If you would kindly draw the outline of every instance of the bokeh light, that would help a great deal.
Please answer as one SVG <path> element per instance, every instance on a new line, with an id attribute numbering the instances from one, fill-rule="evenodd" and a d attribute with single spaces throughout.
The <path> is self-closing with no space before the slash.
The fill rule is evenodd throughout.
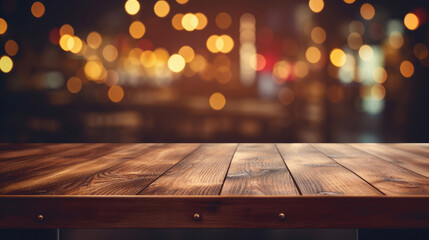
<path id="1" fill-rule="evenodd" d="M 294 73 L 296 77 L 302 78 L 306 77 L 309 73 L 309 68 L 307 63 L 303 61 L 299 61 L 295 63 L 294 68 Z"/>
<path id="2" fill-rule="evenodd" d="M 374 52 L 371 46 L 367 45 L 362 45 L 359 50 L 359 55 L 362 60 L 366 61 L 370 61 L 372 58 L 374 54 Z"/>
<path id="3" fill-rule="evenodd" d="M 398 31 L 393 31 L 390 35 L 388 39 L 389 43 L 394 49 L 398 49 L 402 47 L 404 43 L 404 39 L 401 33 L 397 32 Z"/>
<path id="4" fill-rule="evenodd" d="M 118 56 L 118 52 L 117 48 L 113 45 L 107 45 L 103 48 L 103 52 L 102 53 L 105 60 L 109 62 L 112 62 L 116 60 Z"/>
<path id="5" fill-rule="evenodd" d="M 198 19 L 198 24 L 196 28 L 197 30 L 201 30 L 205 28 L 206 27 L 208 22 L 207 18 L 205 14 L 198 12 L 200 13 L 195 13 L 195 15 Z"/>
<path id="6" fill-rule="evenodd" d="M 182 5 L 187 3 L 189 0 L 176 0 L 176 2 Z"/>
<path id="7" fill-rule="evenodd" d="M 94 49 L 96 49 L 100 46 L 102 42 L 102 38 L 100 34 L 94 31 L 94 32 L 89 33 L 89 35 L 87 37 L 87 42 L 88 46 Z"/>
<path id="8" fill-rule="evenodd" d="M 138 13 L 140 9 L 140 5 L 138 1 L 136 0 L 127 0 L 124 6 L 126 12 L 130 15 L 134 15 Z"/>
<path id="9" fill-rule="evenodd" d="M 280 103 L 286 106 L 290 105 L 294 100 L 295 99 L 295 95 L 293 91 L 289 88 L 285 87 L 279 90 L 278 97 Z"/>
<path id="10" fill-rule="evenodd" d="M 249 59 L 250 61 L 250 66 L 256 71 L 260 71 L 264 69 L 266 65 L 266 60 L 264 56 L 260 54 L 255 54 Z"/>
<path id="11" fill-rule="evenodd" d="M 309 0 L 309 6 L 312 12 L 313 11 L 314 13 L 318 13 L 322 11 L 324 7 L 324 1 L 322 0 Z"/>
<path id="12" fill-rule="evenodd" d="M 137 21 L 132 22 L 129 28 L 129 32 L 131 36 L 135 39 L 139 39 L 142 38 L 145 33 L 146 29 L 143 23 L 137 20 Z"/>
<path id="13" fill-rule="evenodd" d="M 172 19 L 171 22 L 174 29 L 179 30 L 179 31 L 184 29 L 182 23 L 182 19 L 184 15 L 185 14 L 177 13 L 179 14 L 175 14 Z"/>
<path id="14" fill-rule="evenodd" d="M 311 63 L 318 63 L 321 58 L 321 53 L 319 49 L 313 46 L 310 46 L 306 51 L 306 59 Z"/>
<path id="15" fill-rule="evenodd" d="M 6 21 L 2 18 L 0 18 L 0 34 L 4 34 L 6 31 L 8 26 Z"/>
<path id="16" fill-rule="evenodd" d="M 414 47 L 413 50 L 415 55 L 418 59 L 423 60 L 427 58 L 428 56 L 428 49 L 425 45 L 421 43 L 417 43 Z"/>
<path id="17" fill-rule="evenodd" d="M 161 18 L 166 17 L 170 11 L 170 6 L 167 1 L 163 0 L 160 0 L 156 2 L 154 6 L 154 11 L 157 16 Z"/>
<path id="18" fill-rule="evenodd" d="M 400 67 L 400 71 L 402 75 L 406 78 L 410 78 L 414 73 L 414 66 L 410 61 L 406 60 L 405 60 L 401 62 Z"/>
<path id="19" fill-rule="evenodd" d="M 211 108 L 215 110 L 219 110 L 223 109 L 226 104 L 226 100 L 225 96 L 221 93 L 220 92 L 216 92 L 212 94 L 209 99 L 209 104 Z"/>
<path id="20" fill-rule="evenodd" d="M 339 67 L 343 66 L 346 62 L 347 57 L 343 50 L 336 48 L 337 49 L 333 49 L 330 54 L 330 58 L 331 62 L 334 66 Z"/>
<path id="21" fill-rule="evenodd" d="M 101 62 L 97 61 L 88 61 L 85 65 L 84 70 L 85 74 L 89 80 L 94 80 L 94 81 L 98 80 L 102 80 L 104 76 L 103 75 L 104 71 L 105 73 L 104 67 Z"/>
<path id="22" fill-rule="evenodd" d="M 185 66 L 186 63 L 184 58 L 181 55 L 177 54 L 172 54 L 168 60 L 168 66 L 171 71 L 175 72 L 179 72 L 183 70 Z"/>
<path id="23" fill-rule="evenodd" d="M 59 31 L 61 37 L 62 36 L 67 34 L 70 35 L 74 35 L 74 30 L 72 26 L 68 24 L 63 24 L 65 25 L 62 25 Z"/>
<path id="24" fill-rule="evenodd" d="M 33 16 L 37 18 L 41 18 L 44 15 L 45 11 L 45 7 L 42 2 L 37 1 L 33 3 L 31 7 L 31 12 Z"/>
<path id="25" fill-rule="evenodd" d="M 407 29 L 412 30 L 416 30 L 418 28 L 419 24 L 419 20 L 417 16 L 413 13 L 408 13 L 404 18 L 404 25 L 405 25 Z"/>
<path id="26" fill-rule="evenodd" d="M 155 66 L 157 59 L 155 53 L 149 50 L 146 50 L 145 52 L 144 50 L 140 56 L 140 61 L 143 66 L 147 68 L 149 68 Z"/>
<path id="27" fill-rule="evenodd" d="M 109 99 L 113 102 L 121 102 L 124 97 L 124 91 L 122 87 L 118 85 L 114 85 L 110 87 L 108 91 L 108 95 Z"/>
<path id="28" fill-rule="evenodd" d="M 229 28 L 232 22 L 232 20 L 231 15 L 226 12 L 221 12 L 216 16 L 215 21 L 216 25 L 221 29 L 225 29 Z"/>
<path id="29" fill-rule="evenodd" d="M 69 78 L 67 81 L 67 87 L 68 91 L 75 94 L 76 93 L 80 92 L 80 91 L 82 88 L 82 82 L 80 78 L 74 76 L 74 77 Z"/>
<path id="30" fill-rule="evenodd" d="M 9 73 L 12 69 L 13 67 L 13 63 L 12 59 L 8 56 L 2 56 L 0 59 L 0 70 L 5 73 Z"/>
<path id="31" fill-rule="evenodd" d="M 318 44 L 322 44 L 326 39 L 326 33 L 324 29 L 320 27 L 314 27 L 311 32 L 311 38 L 313 41 L 314 42 Z"/>
<path id="32" fill-rule="evenodd" d="M 363 3 L 360 9 L 360 13 L 363 19 L 367 20 L 371 20 L 374 16 L 375 14 L 375 10 L 373 6 L 369 3 Z"/>
<path id="33" fill-rule="evenodd" d="M 191 13 L 186 13 L 181 20 L 181 23 L 183 27 L 186 31 L 194 31 L 197 27 L 199 23 L 198 19 L 195 15 Z"/>
<path id="34" fill-rule="evenodd" d="M 360 34 L 356 32 L 353 32 L 348 35 L 347 42 L 350 48 L 354 49 L 355 50 L 359 49 L 362 45 L 362 38 Z"/>
<path id="35" fill-rule="evenodd" d="M 178 53 L 183 57 L 186 63 L 187 63 L 191 62 L 194 58 L 195 54 L 194 50 L 189 46 L 186 45 L 180 48 Z"/>
<path id="36" fill-rule="evenodd" d="M 5 44 L 5 52 L 10 56 L 15 56 L 17 54 L 18 50 L 18 43 L 17 45 L 16 41 L 9 39 L 11 40 L 7 40 Z"/>

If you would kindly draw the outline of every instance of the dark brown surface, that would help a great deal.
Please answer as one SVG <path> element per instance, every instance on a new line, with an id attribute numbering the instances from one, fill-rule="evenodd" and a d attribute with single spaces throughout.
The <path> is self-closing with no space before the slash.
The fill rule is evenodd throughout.
<path id="1" fill-rule="evenodd" d="M 195 144 L 0 144 L 0 227 L 63 228 L 109 227 L 114 228 L 145 227 L 257 227 L 305 228 L 368 227 L 429 227 L 429 144 Z M 284 222 L 278 220 L 277 215 L 283 211 L 287 216 Z M 197 212 L 202 215 L 201 221 L 195 221 L 192 216 Z M 46 216 L 42 222 L 36 221 L 39 214 Z"/>

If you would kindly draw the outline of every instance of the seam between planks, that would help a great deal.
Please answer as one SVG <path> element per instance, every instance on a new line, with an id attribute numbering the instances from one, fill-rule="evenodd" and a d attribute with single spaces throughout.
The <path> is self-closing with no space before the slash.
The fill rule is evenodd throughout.
<path id="1" fill-rule="evenodd" d="M 383 195 L 387 195 L 386 194 L 374 186 L 362 177 L 347 167 L 338 162 L 333 158 L 326 154 L 321 150 L 312 144 L 310 144 L 311 146 L 324 155 L 329 158 L 340 166 L 349 171 L 365 182 L 370 186 Z"/>
<path id="2" fill-rule="evenodd" d="M 226 173 L 220 189 L 218 195 L 221 195 L 221 193 L 223 189 L 224 185 L 228 175 L 232 162 L 233 159 L 237 150 L 240 145 L 241 144 L 237 144 L 236 148 L 235 148 L 234 152 L 231 157 Z"/>
<path id="3" fill-rule="evenodd" d="M 369 152 L 355 147 L 349 144 L 346 144 L 349 146 L 357 150 L 368 154 L 383 161 L 390 163 L 394 165 L 407 171 L 409 171 L 417 175 L 426 179 L 429 179 L 429 177 L 427 177 L 410 169 L 406 167 L 404 167 L 382 157 L 383 156 L 378 156 Z M 407 163 L 409 162 L 403 161 L 401 161 Z M 410 165 L 412 165 L 411 163 Z"/>
<path id="4" fill-rule="evenodd" d="M 200 145 L 188 154 L 186 155 L 181 159 L 171 166 L 161 174 L 148 184 L 145 186 L 139 191 L 134 195 L 139 195 L 154 182 L 159 179 L 159 178 L 163 176 L 170 170 L 185 159 L 187 158 L 196 151 L 204 144 L 200 144 Z"/>
<path id="5" fill-rule="evenodd" d="M 283 156 L 278 148 L 277 144 L 274 144 L 276 149 L 282 160 L 284 164 L 292 179 L 295 186 L 298 191 L 299 195 L 303 195 L 293 175 L 286 163 L 286 162 L 283 157 Z"/>

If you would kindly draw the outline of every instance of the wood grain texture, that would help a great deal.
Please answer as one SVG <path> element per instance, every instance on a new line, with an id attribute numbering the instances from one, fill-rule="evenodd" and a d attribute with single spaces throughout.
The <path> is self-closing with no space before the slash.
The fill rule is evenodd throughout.
<path id="1" fill-rule="evenodd" d="M 383 144 L 350 144 L 350 145 L 363 151 L 367 152 L 376 156 L 394 163 L 401 167 L 406 168 L 410 170 L 425 176 L 429 178 L 429 158 L 418 155 L 408 152 L 394 148 L 388 146 Z"/>
<path id="2" fill-rule="evenodd" d="M 177 164 L 146 188 L 139 194 L 150 195 L 217 195 L 219 194 L 224 180 L 230 163 L 237 146 L 237 144 L 204 144 L 186 158 Z"/>
<path id="3" fill-rule="evenodd" d="M 426 197 L 344 197 L 336 196 L 298 197 L 252 196 L 245 197 L 199 196 L 141 196 L 123 197 L 119 196 L 85 197 L 29 196 L 25 197 L 0 197 L 0 206 L 9 206 L 1 210 L 0 219 L 0 228 L 400 228 L 429 228 L 429 205 Z M 195 221 L 192 216 L 197 212 L 201 215 L 201 220 Z M 286 219 L 282 221 L 278 219 L 278 213 L 285 213 Z M 39 214 L 44 215 L 44 220 L 40 222 L 36 220 Z"/>
<path id="4" fill-rule="evenodd" d="M 222 189 L 221 195 L 299 195 L 299 192 L 295 185 L 291 176 L 274 144 L 240 144 L 237 149 L 232 160 L 230 168 Z"/>
<path id="5" fill-rule="evenodd" d="M 279 150 L 282 155 L 284 160 L 303 195 L 341 195 L 358 196 L 379 195 L 381 193 L 350 171 L 344 168 L 309 144 L 277 144 Z"/>
<path id="6" fill-rule="evenodd" d="M 429 195 L 429 179 L 421 175 L 388 161 L 376 157 L 366 152 L 364 152 L 350 146 L 342 144 L 316 144 L 315 147 L 329 156 L 340 164 L 354 172 L 381 191 L 385 194 L 390 195 Z"/>
<path id="7" fill-rule="evenodd" d="M 81 144 L 60 143 L 54 144 L 27 143 L 29 144 L 0 144 L 0 164 L 2 164 L 2 160 L 15 160 L 13 161 L 24 159 L 27 157 L 33 158 L 40 157 L 44 157 L 48 154 L 54 154 L 68 149 L 77 147 L 83 145 Z"/>
<path id="8" fill-rule="evenodd" d="M 388 146 L 395 148 L 401 149 L 406 151 L 407 152 L 408 152 L 422 156 L 426 158 L 429 158 L 429 148 L 426 146 L 422 144 L 413 144 L 401 143 L 398 143 L 394 144 L 388 144 Z"/>
<path id="9" fill-rule="evenodd" d="M 44 174 L 40 174 L 38 171 L 34 171 L 34 174 L 29 177 L 24 177 L 18 181 L 3 183 L 0 188 L 0 194 L 48 194 L 52 191 L 57 191 L 67 185 L 72 184 L 74 180 L 89 177 L 95 173 L 134 158 L 147 151 L 149 147 L 155 146 L 152 144 L 147 144 L 143 145 L 135 144 L 118 144 L 110 153 L 94 159 L 85 159 L 84 161 L 80 158 L 76 159 L 78 163 L 67 165 L 66 167 L 58 168 L 54 171 L 47 170 Z M 103 154 L 107 153 L 103 150 Z M 61 164 L 59 160 L 57 164 Z M 110 146 L 111 149 L 114 146 Z"/>
<path id="10" fill-rule="evenodd" d="M 140 155 L 135 158 L 96 173 L 90 177 L 79 179 L 73 183 L 57 191 L 52 191 L 51 194 L 72 195 L 135 195 L 150 184 L 154 180 L 197 148 L 201 144 L 166 144 L 152 149 L 146 153 Z"/>

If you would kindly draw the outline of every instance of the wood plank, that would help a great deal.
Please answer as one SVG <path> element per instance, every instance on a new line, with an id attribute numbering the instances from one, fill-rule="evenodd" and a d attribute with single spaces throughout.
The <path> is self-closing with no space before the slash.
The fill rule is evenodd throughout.
<path id="1" fill-rule="evenodd" d="M 368 153 L 344 144 L 317 144 L 315 147 L 329 156 L 339 163 L 352 171 L 387 195 L 425 195 L 429 194 L 429 179 L 421 175 L 407 169 L 400 167 L 393 163 L 376 157 Z"/>
<path id="2" fill-rule="evenodd" d="M 172 166 L 177 163 L 197 148 L 201 144 L 166 144 L 134 158 L 130 160 L 96 173 L 87 178 L 82 178 L 59 190 L 53 190 L 50 194 L 77 195 L 135 195 L 166 171 Z"/>
<path id="3" fill-rule="evenodd" d="M 386 144 L 389 146 L 394 148 L 398 148 L 403 150 L 407 152 L 411 152 L 411 153 L 419 155 L 424 157 L 429 158 L 429 148 L 428 148 L 421 144 L 405 143 L 397 143 L 393 144 Z"/>
<path id="4" fill-rule="evenodd" d="M 151 148 L 156 146 L 156 144 L 119 144 L 113 153 L 112 153 L 90 160 L 81 162 L 77 164 L 73 164 L 42 175 L 36 174 L 30 178 L 11 183 L 3 184 L 0 189 L 0 194 L 45 194 L 51 191 L 57 191 L 66 186 L 75 180 L 81 178 L 85 178 L 91 176 L 95 173 L 118 164 L 135 158 L 146 152 Z"/>
<path id="5" fill-rule="evenodd" d="M 229 170 L 220 195 L 299 195 L 299 192 L 294 183 L 292 178 L 283 161 L 275 145 L 273 144 L 240 144 L 237 149 L 232 160 L 231 165 Z"/>
<path id="6" fill-rule="evenodd" d="M 83 144 L 67 143 L 43 144 L 38 144 L 31 143 L 27 144 L 12 144 L 2 145 L 0 152 L 0 164 L 8 165 L 2 162 L 6 160 L 11 161 L 15 161 L 30 158 L 34 159 L 37 157 L 45 156 L 49 154 L 54 154 L 72 148 L 76 147 Z"/>
<path id="7" fill-rule="evenodd" d="M 146 195 L 150 194 L 157 195 L 217 195 L 219 194 L 229 166 L 231 160 L 237 146 L 237 144 L 203 144 L 203 145 L 156 180 L 140 193 Z"/>
<path id="8" fill-rule="evenodd" d="M 399 166 L 403 167 L 427 177 L 429 177 L 429 158 L 425 157 L 401 150 L 393 148 L 383 144 L 360 144 L 349 144 L 356 148 L 374 155 L 375 156 L 389 161 L 394 163 Z"/>
<path id="9" fill-rule="evenodd" d="M 0 206 L 8 206 L 0 211 L 0 228 L 429 228 L 429 205 L 426 197 L 345 197 L 333 196 L 293 197 L 275 197 L 259 196 L 237 197 L 213 196 L 208 197 L 198 196 L 126 196 L 104 197 L 39 196 L 15 197 L 0 197 Z M 193 219 L 194 213 L 199 213 L 202 218 L 198 221 Z M 278 218 L 279 213 L 284 213 L 287 218 L 283 221 Z M 44 216 L 43 221 L 36 221 L 39 214 Z"/>
<path id="10" fill-rule="evenodd" d="M 309 144 L 298 144 L 277 144 L 279 150 L 284 160 L 303 195 L 344 195 L 357 196 L 380 195 L 381 193 L 350 171 L 344 168 Z"/>

